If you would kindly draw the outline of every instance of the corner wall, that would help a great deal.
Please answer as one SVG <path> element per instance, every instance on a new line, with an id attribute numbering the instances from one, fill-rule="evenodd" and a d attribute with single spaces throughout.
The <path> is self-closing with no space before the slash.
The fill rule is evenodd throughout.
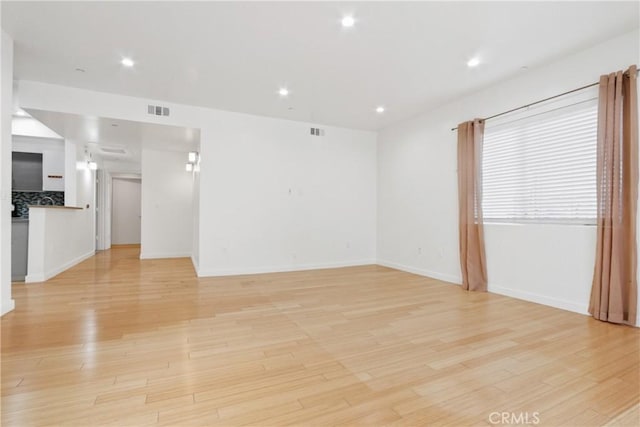
<path id="1" fill-rule="evenodd" d="M 13 109 L 13 41 L 7 33 L 1 30 L 0 51 L 1 62 L 0 77 L 0 99 L 1 103 L 0 114 L 0 316 L 14 309 L 15 305 L 11 291 L 11 230 L 12 226 L 11 219 L 11 149 L 12 145 L 11 128 Z"/>
<path id="2" fill-rule="evenodd" d="M 548 65 L 530 70 L 518 77 L 425 113 L 415 118 L 387 128 L 378 133 L 378 259 L 381 264 L 457 283 L 461 281 L 458 250 L 458 227 L 456 133 L 449 130 L 459 123 L 477 117 L 484 117 L 595 82 L 603 74 L 622 69 L 640 61 L 639 31 L 634 31 Z M 489 291 L 583 313 L 587 312 L 595 254 L 595 226 L 487 224 L 485 228 Z"/>
<path id="3" fill-rule="evenodd" d="M 156 258 L 191 257 L 193 242 L 193 183 L 192 174 L 185 171 L 185 164 L 187 160 L 187 152 L 160 151 L 147 149 L 142 150 L 142 213 L 141 236 L 141 259 Z"/>

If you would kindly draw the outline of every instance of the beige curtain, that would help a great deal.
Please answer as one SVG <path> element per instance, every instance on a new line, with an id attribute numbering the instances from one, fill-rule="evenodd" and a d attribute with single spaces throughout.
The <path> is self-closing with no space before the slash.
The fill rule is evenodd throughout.
<path id="1" fill-rule="evenodd" d="M 636 230 L 638 183 L 638 120 L 637 97 L 637 73 L 636 66 L 632 66 L 626 73 L 619 72 L 600 77 L 599 92 L 597 179 L 598 214 L 597 221 L 597 249 L 589 312 L 597 319 L 614 323 L 634 325 L 636 321 L 637 297 L 637 263 Z"/>
<path id="2" fill-rule="evenodd" d="M 487 291 L 487 279 L 482 216 L 481 195 L 482 188 L 481 181 L 481 168 L 484 121 L 477 119 L 476 120 L 458 124 L 458 184 L 459 218 L 460 258 L 463 282 L 463 289 L 474 291 Z"/>

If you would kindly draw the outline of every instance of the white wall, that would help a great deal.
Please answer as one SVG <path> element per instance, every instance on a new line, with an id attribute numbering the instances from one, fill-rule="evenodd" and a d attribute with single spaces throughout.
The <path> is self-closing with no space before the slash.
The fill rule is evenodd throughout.
<path id="1" fill-rule="evenodd" d="M 29 244 L 26 282 L 38 282 L 47 280 L 52 277 L 93 255 L 95 250 L 95 172 L 87 168 L 83 144 L 67 140 L 64 147 L 68 154 L 73 154 L 72 158 L 76 160 L 75 169 L 71 175 L 67 174 L 65 181 L 74 181 L 75 193 L 65 192 L 65 206 L 74 206 L 82 209 L 32 208 L 29 214 Z M 74 199 L 74 205 L 69 204 L 69 199 Z"/>
<path id="2" fill-rule="evenodd" d="M 139 162 L 133 162 L 125 161 L 120 159 L 116 160 L 111 160 L 103 159 L 101 169 L 105 170 L 113 174 L 141 174 L 141 166 Z"/>
<path id="3" fill-rule="evenodd" d="M 41 282 L 49 279 L 93 255 L 95 251 L 86 237 L 86 229 L 87 209 L 30 208 L 27 275 L 24 282 Z"/>
<path id="4" fill-rule="evenodd" d="M 540 68 L 530 70 L 514 78 L 381 131 L 378 140 L 378 258 L 380 263 L 457 283 L 461 281 L 458 251 L 456 145 L 457 135 L 449 129 L 463 121 L 478 117 L 484 117 L 597 81 L 600 75 L 625 68 L 640 61 L 639 32 L 635 31 Z M 544 225 L 506 225 L 492 224 L 486 226 L 486 244 L 489 284 L 488 290 L 583 313 L 587 311 L 594 263 L 595 241 L 595 227 Z"/>
<path id="5" fill-rule="evenodd" d="M 192 209 L 193 217 L 192 251 L 191 252 L 192 262 L 196 271 L 199 271 L 200 247 L 200 195 L 201 191 L 200 186 L 200 168 L 198 164 L 192 175 L 193 177 L 193 190 L 192 195 L 193 205 Z"/>
<path id="6" fill-rule="evenodd" d="M 201 275 L 233 274 L 351 265 L 376 262 L 376 133 L 327 126 L 325 137 L 311 137 L 308 128 L 314 124 L 267 118 L 158 101 L 103 93 L 28 81 L 19 81 L 20 102 L 22 107 L 189 127 L 200 129 L 200 150 L 202 154 L 200 184 L 199 217 L 198 267 Z M 159 117 L 147 115 L 147 105 L 156 103 L 171 108 L 171 117 Z M 142 245 L 145 253 L 145 209 L 143 201 L 143 228 Z M 143 200 L 145 196 L 145 174 L 143 170 Z M 184 158 L 181 167 L 184 171 Z"/>
<path id="7" fill-rule="evenodd" d="M 187 152 L 177 152 L 142 149 L 142 209 L 141 258 L 158 258 L 191 257 L 193 241 L 193 181 L 192 174 L 185 171 L 185 164 L 187 160 Z"/>
<path id="8" fill-rule="evenodd" d="M 42 153 L 45 151 L 50 151 L 63 152 L 65 148 L 64 140 L 48 138 L 13 135 L 12 138 L 12 147 L 13 151 L 27 152 L 32 153 Z"/>
<path id="9" fill-rule="evenodd" d="M 11 292 L 11 167 L 11 124 L 13 109 L 13 41 L 9 35 L 1 30 L 0 51 L 1 62 L 0 67 L 0 144 L 0 316 L 14 309 L 15 304 Z"/>
<path id="10" fill-rule="evenodd" d="M 115 245 L 120 244 L 140 244 L 141 240 L 141 179 L 112 178 L 112 188 L 111 243 Z"/>
<path id="11" fill-rule="evenodd" d="M 325 137 L 310 136 L 309 124 L 228 113 L 224 119 L 211 124 L 212 139 L 201 143 L 202 161 L 200 184 L 202 189 L 200 203 L 200 276 L 295 270 L 375 263 L 376 208 L 376 138 L 374 133 L 329 127 L 325 127 Z"/>
<path id="12" fill-rule="evenodd" d="M 79 168 L 81 171 L 83 167 L 80 163 L 83 158 L 82 153 L 78 154 L 78 148 L 76 143 L 70 140 L 65 140 L 64 144 L 65 156 L 65 183 L 64 181 L 65 189 L 65 206 L 69 206 L 73 207 L 77 206 L 77 198 L 78 188 L 77 184 L 78 178 L 77 176 Z"/>
<path id="13" fill-rule="evenodd" d="M 22 136 L 55 139 L 62 139 L 59 135 L 34 118 L 26 116 L 24 117 L 12 117 L 12 134 Z"/>

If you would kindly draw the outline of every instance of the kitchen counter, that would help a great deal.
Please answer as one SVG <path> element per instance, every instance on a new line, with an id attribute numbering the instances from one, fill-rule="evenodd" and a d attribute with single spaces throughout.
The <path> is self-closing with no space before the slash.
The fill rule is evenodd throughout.
<path id="1" fill-rule="evenodd" d="M 43 282 L 95 254 L 95 238 L 92 234 L 92 229 L 95 224 L 90 218 L 92 213 L 88 204 L 83 208 L 58 205 L 33 205 L 29 207 L 29 222 L 25 224 L 16 223 L 12 226 L 28 225 L 28 260 L 26 282 Z"/>
<path id="2" fill-rule="evenodd" d="M 81 210 L 84 208 L 80 207 L 65 206 L 53 205 L 28 205 L 29 208 L 41 208 L 60 209 L 64 209 Z"/>

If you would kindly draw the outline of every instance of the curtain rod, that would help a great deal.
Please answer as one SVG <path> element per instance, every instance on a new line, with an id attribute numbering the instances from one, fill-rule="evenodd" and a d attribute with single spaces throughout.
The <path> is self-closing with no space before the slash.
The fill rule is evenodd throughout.
<path id="1" fill-rule="evenodd" d="M 599 85 L 599 81 L 594 83 L 590 84 L 553 96 L 540 100 L 515 108 L 490 116 L 481 120 L 485 121 L 505 115 L 509 113 L 530 107 L 553 99 L 563 96 L 586 89 L 594 86 Z M 450 130 L 455 131 L 459 128 L 455 127 Z M 622 74 L 628 75 L 628 70 Z M 636 74 L 640 74 L 640 70 L 638 70 Z"/>

